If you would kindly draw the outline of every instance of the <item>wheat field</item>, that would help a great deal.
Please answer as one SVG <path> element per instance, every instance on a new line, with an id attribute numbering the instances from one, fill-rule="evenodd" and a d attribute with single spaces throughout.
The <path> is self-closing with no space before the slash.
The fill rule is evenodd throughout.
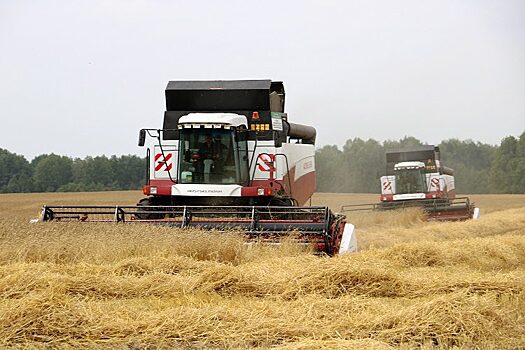
<path id="1" fill-rule="evenodd" d="M 140 191 L 121 192 L 0 195 L 0 348 L 187 349 L 525 349 L 525 195 L 472 195 L 471 199 L 481 208 L 482 218 L 476 221 L 440 223 L 425 222 L 417 209 L 395 213 L 349 214 L 349 221 L 355 224 L 360 252 L 331 258 L 315 256 L 287 241 L 278 246 L 246 245 L 236 232 L 225 233 L 122 224 L 29 223 L 43 204 L 133 204 L 142 197 Z M 343 204 L 371 203 L 377 200 L 376 194 L 315 194 L 312 205 L 328 205 L 337 212 Z"/>

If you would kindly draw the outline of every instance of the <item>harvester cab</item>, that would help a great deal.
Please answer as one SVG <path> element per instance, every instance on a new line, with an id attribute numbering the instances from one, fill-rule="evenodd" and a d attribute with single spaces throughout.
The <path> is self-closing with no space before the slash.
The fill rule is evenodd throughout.
<path id="1" fill-rule="evenodd" d="M 381 210 L 398 209 L 408 207 L 421 207 L 429 220 L 462 220 L 479 217 L 479 209 L 466 197 L 456 198 L 454 171 L 441 163 L 439 146 L 425 145 L 417 147 L 390 151 L 386 153 L 386 175 L 380 178 L 381 188 L 380 203 L 355 206 L 351 205 L 343 206 L 342 211 L 347 211 L 367 209 L 376 209 Z"/>
<path id="2" fill-rule="evenodd" d="M 229 198 L 239 193 L 243 186 L 250 185 L 247 117 L 231 113 L 191 113 L 180 118 L 176 129 L 166 130 L 158 130 L 146 129 L 142 130 L 138 145 L 144 145 L 144 141 L 151 138 L 152 142 L 147 147 L 148 180 L 143 189 L 145 195 L 151 196 L 146 200 L 151 204 L 195 204 L 200 201 L 194 197 L 201 195 Z M 261 195 L 271 195 L 270 191 L 262 189 Z M 177 139 L 169 136 L 174 130 L 177 135 Z M 230 201 L 224 200 L 225 205 Z M 146 132 L 146 137 L 142 136 Z"/>
<path id="3" fill-rule="evenodd" d="M 346 224 L 344 215 L 334 213 L 327 207 L 304 206 L 315 191 L 315 145 L 316 131 L 312 126 L 290 123 L 284 110 L 285 94 L 283 83 L 267 80 L 239 80 L 235 81 L 170 81 L 165 89 L 166 107 L 162 129 L 141 129 L 139 135 L 139 146 L 146 146 L 146 183 L 142 191 L 146 196 L 135 206 L 79 206 L 43 207 L 42 220 L 75 221 L 110 221 L 140 223 L 160 223 L 183 227 L 197 227 L 209 229 L 242 229 L 250 239 L 274 242 L 293 231 L 298 242 L 314 246 L 316 251 L 331 255 L 357 250 L 352 224 Z"/>
<path id="4" fill-rule="evenodd" d="M 289 205 L 303 205 L 315 191 L 315 169 L 314 164 L 316 131 L 313 127 L 290 123 L 284 111 L 285 94 L 283 83 L 266 80 L 254 81 L 170 81 L 166 89 L 166 109 L 163 129 L 150 129 L 140 130 L 139 145 L 147 144 L 147 182 L 143 193 L 149 197 L 141 202 L 145 205 Z"/>
<path id="5" fill-rule="evenodd" d="M 425 164 L 422 162 L 403 162 L 397 163 L 394 167 L 396 190 L 396 194 L 406 194 L 415 198 L 417 198 L 419 194 L 426 192 L 427 188 L 425 173 Z"/>

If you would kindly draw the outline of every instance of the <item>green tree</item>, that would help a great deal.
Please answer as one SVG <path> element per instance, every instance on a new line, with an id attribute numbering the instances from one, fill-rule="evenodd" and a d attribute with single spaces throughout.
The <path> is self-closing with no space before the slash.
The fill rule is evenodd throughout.
<path id="1" fill-rule="evenodd" d="M 146 173 L 146 164 L 144 159 L 133 155 L 124 155 L 119 157 L 113 156 L 110 159 L 112 166 L 112 170 L 116 180 L 117 189 L 138 189 L 145 183 Z"/>
<path id="2" fill-rule="evenodd" d="M 5 188 L 5 192 L 11 193 L 30 192 L 33 190 L 33 186 L 31 173 L 27 168 L 14 175 L 10 180 Z"/>
<path id="3" fill-rule="evenodd" d="M 518 139 L 511 136 L 508 137 L 503 140 L 498 150 L 496 158 L 492 168 L 491 176 L 492 184 L 498 192 L 513 193 L 525 193 L 525 132 L 523 132 Z"/>
<path id="4" fill-rule="evenodd" d="M 96 157 L 87 157 L 83 160 L 79 159 L 75 159 L 73 166 L 73 174 L 74 182 L 82 185 L 87 191 L 109 190 L 117 188 L 118 184 L 112 161 L 105 156 L 98 156 Z"/>
<path id="5" fill-rule="evenodd" d="M 450 139 L 440 142 L 441 159 L 446 166 L 454 169 L 456 190 L 461 193 L 487 193 L 490 189 L 490 178 L 489 174 L 496 147 L 478 142 L 470 140 L 461 141 L 457 139 Z"/>
<path id="6" fill-rule="evenodd" d="M 387 140 L 383 142 L 383 147 L 385 151 L 407 148 L 422 146 L 423 144 L 420 140 L 414 137 L 410 136 L 405 136 L 404 138 L 396 141 L 392 140 Z"/>
<path id="7" fill-rule="evenodd" d="M 384 167 L 385 169 L 384 150 L 381 144 L 373 139 L 369 139 L 365 141 L 359 138 L 355 138 L 347 141 L 343 148 L 343 162 L 342 166 L 346 174 L 344 186 L 345 190 L 352 192 L 362 192 L 377 193 L 379 189 L 379 178 Z"/>
<path id="8" fill-rule="evenodd" d="M 70 158 L 53 154 L 48 155 L 43 155 L 36 158 L 32 163 L 34 167 L 33 177 L 34 189 L 37 191 L 48 192 L 55 191 L 62 186 L 72 181 L 72 166 L 73 162 Z"/>
<path id="9" fill-rule="evenodd" d="M 513 179 L 514 189 L 514 193 L 525 193 L 525 131 L 520 136 L 516 148 L 516 153 L 517 159 L 514 170 Z"/>
<path id="10" fill-rule="evenodd" d="M 490 177 L 490 185 L 493 192 L 500 193 L 514 193 L 514 189 L 513 182 L 517 180 L 515 177 L 516 173 L 515 168 L 520 164 L 519 159 L 517 156 L 517 152 L 518 140 L 512 136 L 508 136 L 502 140 L 500 147 L 496 150 L 494 161 L 491 168 Z"/>
<path id="11" fill-rule="evenodd" d="M 31 178 L 32 170 L 28 161 L 23 156 L 15 154 L 0 148 L 0 192 L 28 192 L 32 191 L 32 185 Z"/>
<path id="12" fill-rule="evenodd" d="M 335 146 L 325 146 L 322 148 L 317 150 L 315 158 L 316 166 L 317 191 L 322 192 L 344 192 L 344 187 L 345 170 L 342 166 L 342 152 Z"/>

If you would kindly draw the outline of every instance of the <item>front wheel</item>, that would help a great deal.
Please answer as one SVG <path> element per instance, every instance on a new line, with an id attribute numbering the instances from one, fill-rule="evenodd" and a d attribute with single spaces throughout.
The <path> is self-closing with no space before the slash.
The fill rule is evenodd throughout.
<path id="1" fill-rule="evenodd" d="M 296 203 L 295 199 L 288 197 L 275 197 L 270 200 L 268 206 L 297 206 L 297 201 Z"/>
<path id="2" fill-rule="evenodd" d="M 150 197 L 147 198 L 144 198 L 140 200 L 137 204 L 140 212 L 135 214 L 135 217 L 139 220 L 158 220 L 163 219 L 165 215 L 160 213 L 149 213 L 146 211 L 154 211 L 157 209 L 150 206 L 155 205 L 153 199 Z"/>

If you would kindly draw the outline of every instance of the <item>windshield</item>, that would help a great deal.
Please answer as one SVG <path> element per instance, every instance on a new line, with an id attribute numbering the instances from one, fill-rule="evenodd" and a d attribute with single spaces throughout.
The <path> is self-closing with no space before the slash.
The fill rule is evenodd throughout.
<path id="1" fill-rule="evenodd" d="M 421 193 L 426 193 L 426 184 L 424 170 L 422 169 L 405 169 L 403 170 L 396 170 L 396 181 L 395 185 L 396 189 L 396 194 Z"/>
<path id="2" fill-rule="evenodd" d="M 200 129 L 182 129 L 180 136 L 180 164 L 179 183 L 216 184 L 239 184 L 243 182 L 245 173 L 247 174 L 246 166 L 241 166 L 239 159 L 244 160 L 248 157 L 239 158 L 239 143 L 235 138 L 235 131 L 222 129 Z"/>

